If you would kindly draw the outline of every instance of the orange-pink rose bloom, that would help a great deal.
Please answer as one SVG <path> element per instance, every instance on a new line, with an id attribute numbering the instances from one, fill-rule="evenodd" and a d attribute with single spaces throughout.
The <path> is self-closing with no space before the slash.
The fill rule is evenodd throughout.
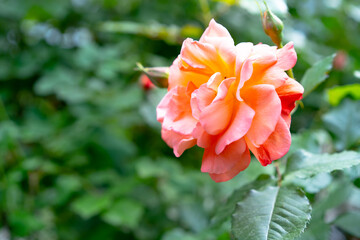
<path id="1" fill-rule="evenodd" d="M 157 107 L 157 119 L 162 125 L 162 138 L 173 150 L 177 158 L 187 149 L 195 145 L 205 148 L 201 168 L 201 172 L 208 172 L 213 181 L 220 182 L 230 180 L 240 172 L 247 168 L 250 162 L 249 148 L 264 167 L 274 160 L 279 159 L 288 152 L 291 142 L 291 137 L 289 129 L 291 120 L 290 113 L 295 106 L 295 101 L 302 98 L 303 88 L 298 82 L 288 76 L 285 71 L 293 68 L 297 60 L 297 55 L 291 42 L 280 49 L 263 44 L 240 43 L 235 46 L 234 42 L 226 28 L 212 20 L 198 42 L 188 38 L 183 43 L 180 54 L 170 67 L 168 92 Z"/>

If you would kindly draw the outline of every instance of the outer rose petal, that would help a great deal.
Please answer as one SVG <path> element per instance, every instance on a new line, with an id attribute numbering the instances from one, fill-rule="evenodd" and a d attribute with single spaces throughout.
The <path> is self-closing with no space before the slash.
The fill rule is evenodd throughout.
<path id="1" fill-rule="evenodd" d="M 177 157 L 181 156 L 183 152 L 187 149 L 192 147 L 196 144 L 196 140 L 190 135 L 183 135 L 170 130 L 167 130 L 163 128 L 161 132 L 163 140 L 167 143 L 169 147 L 173 148 L 174 155 Z"/>
<path id="2" fill-rule="evenodd" d="M 215 150 L 216 154 L 220 154 L 225 148 L 228 145 L 238 140 L 244 136 L 246 134 L 250 127 L 254 116 L 255 115 L 255 111 L 251 108 L 244 102 L 241 102 L 237 103 L 233 110 L 234 111 L 233 116 L 228 128 L 226 130 L 219 138 L 218 142 L 217 142 Z"/>
<path id="3" fill-rule="evenodd" d="M 224 38 L 231 39 L 231 41 L 233 41 L 230 34 L 226 28 L 219 24 L 213 19 L 212 18 L 208 26 L 202 35 L 199 41 L 202 42 L 209 43 L 213 43 L 213 38 Z"/>
<path id="4" fill-rule="evenodd" d="M 258 44 L 254 46 L 251 56 L 252 59 L 254 59 L 253 62 L 254 71 L 263 71 L 273 65 L 277 62 L 276 49 L 276 47 L 271 47 L 265 44 Z"/>
<path id="5" fill-rule="evenodd" d="M 236 157 L 239 159 L 237 163 L 228 171 L 224 173 L 218 174 L 213 173 L 209 173 L 210 177 L 216 182 L 222 182 L 230 180 L 234 177 L 240 172 L 246 169 L 250 163 L 251 158 L 250 155 L 248 148 L 246 148 L 246 150 L 240 155 Z"/>
<path id="6" fill-rule="evenodd" d="M 157 108 L 157 117 L 158 121 L 162 123 L 162 137 L 165 142 L 174 150 L 174 154 L 178 157 L 182 154 L 184 150 L 193 146 L 196 144 L 196 140 L 191 135 L 196 125 L 197 120 L 192 117 L 190 106 L 190 97 L 196 86 L 190 81 L 187 87 L 182 86 L 178 86 L 170 90 L 165 96 L 159 104 Z"/>
<path id="7" fill-rule="evenodd" d="M 255 111 L 255 115 L 251 126 L 249 130 L 246 135 L 249 140 L 257 147 L 263 144 L 274 130 L 278 121 L 280 117 L 281 111 L 281 103 L 279 98 L 273 86 L 271 85 L 264 84 L 260 85 L 255 85 L 248 88 L 243 92 L 242 96 L 245 102 Z"/>
<path id="8" fill-rule="evenodd" d="M 295 80 L 291 78 L 289 78 L 282 86 L 276 89 L 277 92 L 280 98 L 282 106 L 282 112 L 285 114 L 290 114 L 293 109 L 294 109 L 295 105 L 295 101 L 303 99 L 302 98 L 302 97 L 304 90 L 303 86 Z"/>
<path id="9" fill-rule="evenodd" d="M 157 108 L 158 120 L 162 123 L 162 127 L 168 130 L 172 130 L 185 135 L 191 134 L 196 125 L 196 119 L 192 117 L 190 106 L 190 95 L 193 90 L 195 86 L 190 82 L 187 88 L 179 86 L 170 90 L 159 104 Z"/>
<path id="10" fill-rule="evenodd" d="M 283 118 L 280 118 L 273 133 L 269 137 L 259 148 L 255 147 L 250 141 L 246 141 L 250 149 L 262 165 L 265 166 L 269 164 L 274 160 L 278 159 L 284 156 L 289 150 L 291 143 L 291 137 L 288 125 Z"/>
<path id="11" fill-rule="evenodd" d="M 213 174 L 221 174 L 229 172 L 231 169 L 237 165 L 239 161 L 244 163 L 242 165 L 245 169 L 248 165 L 248 159 L 242 159 L 243 153 L 248 150 L 244 139 L 241 139 L 227 146 L 225 150 L 221 154 L 217 155 L 215 152 L 215 144 L 213 144 L 209 147 L 205 149 L 201 169 L 202 172 L 207 172 Z"/>
<path id="12" fill-rule="evenodd" d="M 278 60 L 276 65 L 280 68 L 284 70 L 288 70 L 294 67 L 296 63 L 297 59 L 297 55 L 294 49 L 294 45 L 293 42 L 289 42 L 282 48 L 277 50 L 277 56 Z"/>
<path id="13" fill-rule="evenodd" d="M 250 81 L 252 86 L 253 85 L 264 84 L 268 84 L 272 85 L 276 88 L 282 86 L 289 77 L 286 73 L 275 65 L 276 66 L 269 67 L 267 70 L 260 73 L 258 71 L 255 73 L 255 77 Z"/>
<path id="14" fill-rule="evenodd" d="M 192 40 L 193 39 L 187 38 L 183 43 L 180 55 L 181 59 L 183 63 L 182 66 L 185 70 L 189 71 L 193 71 L 204 74 L 211 75 L 216 72 L 220 72 L 219 64 L 221 61 L 218 54 L 216 49 L 213 45 Z"/>

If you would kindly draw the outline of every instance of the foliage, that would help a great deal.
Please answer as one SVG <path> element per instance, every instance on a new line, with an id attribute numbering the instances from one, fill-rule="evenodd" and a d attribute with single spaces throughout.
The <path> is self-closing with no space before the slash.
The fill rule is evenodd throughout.
<path id="1" fill-rule="evenodd" d="M 258 9 L 254 1 L 204 0 L 165 1 L 161 0 L 65 0 L 61 1 L 27 0 L 5 0 L 0 3 L 0 239 L 160 239 L 223 240 L 250 236 L 246 224 L 266 239 L 277 229 L 276 239 L 334 239 L 334 232 L 350 239 L 359 238 L 360 180 L 359 152 L 360 148 L 358 78 L 360 63 L 359 3 L 355 0 L 343 1 L 268 1 L 269 8 L 284 21 L 284 42 L 294 41 L 299 60 L 293 74 L 306 85 L 307 95 L 294 113 L 292 122 L 293 144 L 289 153 L 278 162 L 283 180 L 276 179 L 274 163 L 264 168 L 254 160 L 248 169 L 229 182 L 215 183 L 200 170 L 202 152 L 199 148 L 189 150 L 178 160 L 160 137 L 160 127 L 155 118 L 155 107 L 164 94 L 162 89 L 143 90 L 138 83 L 139 73 L 133 71 L 138 61 L 149 67 L 170 65 L 179 53 L 184 37 L 198 38 L 211 17 L 228 28 L 236 42 L 272 43 L 263 31 Z M 332 55 L 340 50 L 345 53 L 345 59 L 340 59 L 341 64 L 332 64 Z M 263 211 L 262 219 L 256 218 Z"/>

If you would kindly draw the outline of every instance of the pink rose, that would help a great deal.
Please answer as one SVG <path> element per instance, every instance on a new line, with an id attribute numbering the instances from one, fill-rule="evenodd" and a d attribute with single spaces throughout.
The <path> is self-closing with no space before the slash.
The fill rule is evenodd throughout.
<path id="1" fill-rule="evenodd" d="M 250 162 L 249 148 L 264 167 L 274 160 L 279 159 L 288 152 L 291 142 L 291 137 L 289 129 L 291 120 L 290 113 L 295 106 L 295 101 L 302 98 L 303 88 L 298 82 L 288 76 L 285 71 L 293 68 L 297 60 L 297 55 L 291 42 L 280 49 L 263 44 L 240 43 L 235 46 L 234 42 L 226 28 L 212 20 L 198 42 L 188 38 L 184 41 L 180 54 L 170 67 L 168 92 L 157 107 L 157 119 L 162 125 L 162 138 L 173 149 L 175 156 L 179 157 L 185 150 L 195 145 L 205 149 L 202 161 L 201 172 L 208 172 L 213 181 L 220 182 L 230 180 L 240 172 L 247 168 Z"/>

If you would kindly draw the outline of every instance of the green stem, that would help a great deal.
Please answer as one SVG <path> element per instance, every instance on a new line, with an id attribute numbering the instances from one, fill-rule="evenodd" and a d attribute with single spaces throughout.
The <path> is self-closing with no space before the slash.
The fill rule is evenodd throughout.
<path id="1" fill-rule="evenodd" d="M 294 75 L 292 69 L 288 69 L 290 70 L 286 71 L 289 77 L 294 79 Z"/>
<path id="2" fill-rule="evenodd" d="M 282 181 L 282 177 L 281 172 L 279 166 L 279 162 L 277 161 L 275 161 L 275 164 L 274 162 L 276 170 L 278 179 L 278 185 L 280 188 Z"/>

